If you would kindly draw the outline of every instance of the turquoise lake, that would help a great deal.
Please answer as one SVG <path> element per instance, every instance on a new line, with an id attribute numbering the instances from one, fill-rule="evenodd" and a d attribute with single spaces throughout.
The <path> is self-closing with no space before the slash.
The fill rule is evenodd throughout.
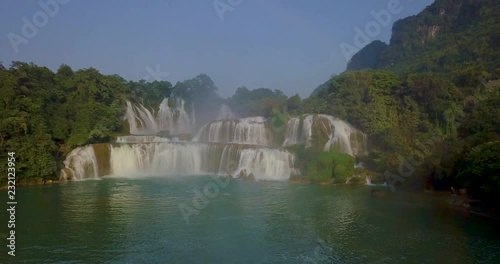
<path id="1" fill-rule="evenodd" d="M 283 182 L 263 182 L 215 179 L 209 176 L 181 176 L 175 177 L 156 177 L 136 179 L 106 178 L 53 185 L 17 189 L 16 228 L 16 257 L 8 257 L 3 239 L 0 263 L 500 263 L 500 229 L 496 221 L 446 207 L 430 194 L 387 193 L 385 197 L 371 198 L 370 191 L 373 187 L 324 186 Z M 6 206 L 7 191 L 0 191 L 0 201 Z M 194 198 L 204 192 L 210 196 L 205 199 Z M 8 228 L 3 223 L 0 232 L 6 234 Z M 1 214 L 1 222 L 7 223 L 6 214 Z"/>

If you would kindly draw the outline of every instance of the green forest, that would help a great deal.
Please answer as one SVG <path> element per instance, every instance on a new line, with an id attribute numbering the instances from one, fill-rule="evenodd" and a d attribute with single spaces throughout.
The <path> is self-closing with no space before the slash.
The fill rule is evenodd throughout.
<path id="1" fill-rule="evenodd" d="M 332 77 L 327 83 L 318 87 L 304 103 L 310 102 L 308 111 L 327 113 L 343 118 L 370 135 L 372 152 L 366 162 L 372 170 L 385 173 L 386 181 L 410 187 L 446 190 L 452 187 L 465 188 L 473 195 L 490 203 L 500 204 L 500 98 L 500 25 L 499 20 L 500 7 L 494 0 L 464 1 L 438 0 L 418 14 L 395 22 L 390 43 L 386 44 L 379 41 L 374 41 L 354 55 L 347 65 L 347 71 L 340 75 Z"/>
<path id="2" fill-rule="evenodd" d="M 363 159 L 367 169 L 384 176 L 385 180 L 401 188 L 447 190 L 452 187 L 465 188 L 473 195 L 493 204 L 500 204 L 500 52 L 499 6 L 493 1 L 461 1 L 465 5 L 458 5 L 453 1 L 443 0 L 436 2 L 418 15 L 395 22 L 391 41 L 388 45 L 377 41 L 360 51 L 349 63 L 345 72 L 334 76 L 304 100 L 297 95 L 289 97 L 279 90 L 264 88 L 251 90 L 245 87 L 237 88 L 233 96 L 223 100 L 217 93 L 217 87 L 208 75 L 202 74 L 174 85 L 167 81 L 128 81 L 117 75 L 105 75 L 93 68 L 74 70 L 62 64 L 56 72 L 35 64 L 15 61 L 8 66 L 0 66 L 0 91 L 2 98 L 0 109 L 0 156 L 5 162 L 8 152 L 16 152 L 17 180 L 21 183 L 37 182 L 57 179 L 65 155 L 75 147 L 91 143 L 110 142 L 118 135 L 128 134 L 128 126 L 123 119 L 126 100 L 139 101 L 150 107 L 158 105 L 164 97 L 177 96 L 199 105 L 225 102 L 240 116 L 274 116 L 277 112 L 285 116 L 312 113 L 329 114 L 347 121 L 369 135 L 371 154 Z M 328 155 L 317 153 L 314 170 L 320 171 L 324 160 L 332 159 Z M 6 177 L 1 175 L 0 185 L 6 185 Z"/>

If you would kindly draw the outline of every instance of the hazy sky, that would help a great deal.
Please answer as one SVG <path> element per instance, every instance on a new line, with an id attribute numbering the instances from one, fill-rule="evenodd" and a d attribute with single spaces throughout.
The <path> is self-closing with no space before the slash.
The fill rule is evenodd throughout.
<path id="1" fill-rule="evenodd" d="M 336 0 L 153 0 L 149 1 L 115 0 L 110 1 L 90 0 L 59 0 L 57 7 L 53 5 L 55 0 L 22 1 L 14 0 L 2 0 L 0 7 L 0 60 L 7 66 L 14 60 L 33 62 L 55 70 L 63 63 L 70 65 L 73 69 L 95 67 L 105 74 L 118 74 L 129 80 L 138 80 L 144 78 L 159 66 L 160 72 L 170 73 L 164 79 L 173 83 L 191 78 L 200 73 L 207 73 L 219 88 L 219 94 L 225 97 L 232 95 L 237 86 L 245 86 L 251 89 L 262 87 L 282 90 L 288 95 L 299 94 L 306 98 L 316 86 L 326 81 L 332 74 L 342 72 L 346 66 L 346 60 L 340 47 L 341 43 L 355 46 L 356 26 L 364 33 L 370 33 L 369 40 L 379 39 L 388 43 L 392 24 L 395 20 L 416 14 L 434 1 L 430 0 Z M 389 25 L 383 26 L 370 13 L 382 11 L 391 12 Z M 52 3 L 47 10 L 39 3 Z M 400 2 L 400 7 L 387 7 L 395 2 Z M 372 31 L 366 31 L 367 24 L 372 26 Z M 35 28 L 35 33 L 30 26 L 25 26 L 26 22 Z M 219 13 L 214 6 L 214 1 L 219 8 Z M 380 30 L 377 34 L 377 24 Z"/>

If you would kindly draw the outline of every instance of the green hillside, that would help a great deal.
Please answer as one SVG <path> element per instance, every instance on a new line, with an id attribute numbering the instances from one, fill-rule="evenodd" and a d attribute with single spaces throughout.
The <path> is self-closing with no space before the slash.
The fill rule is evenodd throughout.
<path id="1" fill-rule="evenodd" d="M 330 79 L 327 84 L 317 89 L 304 103 L 310 110 L 334 115 L 347 120 L 370 135 L 372 152 L 365 162 L 370 169 L 386 174 L 386 180 L 397 186 L 401 185 L 410 188 L 431 188 L 435 189 L 466 188 L 474 195 L 489 203 L 499 204 L 500 186 L 499 154 L 498 149 L 500 137 L 500 44 L 500 3 L 492 0 L 438 0 L 417 15 L 400 20 L 394 24 L 392 37 L 389 45 L 376 41 L 368 45 L 353 56 L 347 67 L 347 71 Z"/>

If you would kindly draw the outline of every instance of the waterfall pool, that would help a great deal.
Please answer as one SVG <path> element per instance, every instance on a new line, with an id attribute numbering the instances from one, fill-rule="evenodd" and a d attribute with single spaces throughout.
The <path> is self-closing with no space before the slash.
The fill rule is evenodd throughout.
<path id="1" fill-rule="evenodd" d="M 16 259 L 5 254 L 5 245 L 0 256 L 0 263 L 14 260 L 18 263 L 257 263 L 500 263 L 500 231 L 497 223 L 492 220 L 449 209 L 423 195 L 417 196 L 397 193 L 374 199 L 370 196 L 371 187 L 343 187 L 291 184 L 285 181 L 265 182 L 220 179 L 208 176 L 159 176 L 134 178 L 102 178 L 98 180 L 73 181 L 57 185 L 17 189 L 16 234 Z M 6 204 L 7 193 L 4 189 L 0 193 L 0 203 Z M 6 214 L 0 214 L 1 223 L 7 223 Z M 0 233 L 6 233 L 6 225 L 1 224 Z"/>

